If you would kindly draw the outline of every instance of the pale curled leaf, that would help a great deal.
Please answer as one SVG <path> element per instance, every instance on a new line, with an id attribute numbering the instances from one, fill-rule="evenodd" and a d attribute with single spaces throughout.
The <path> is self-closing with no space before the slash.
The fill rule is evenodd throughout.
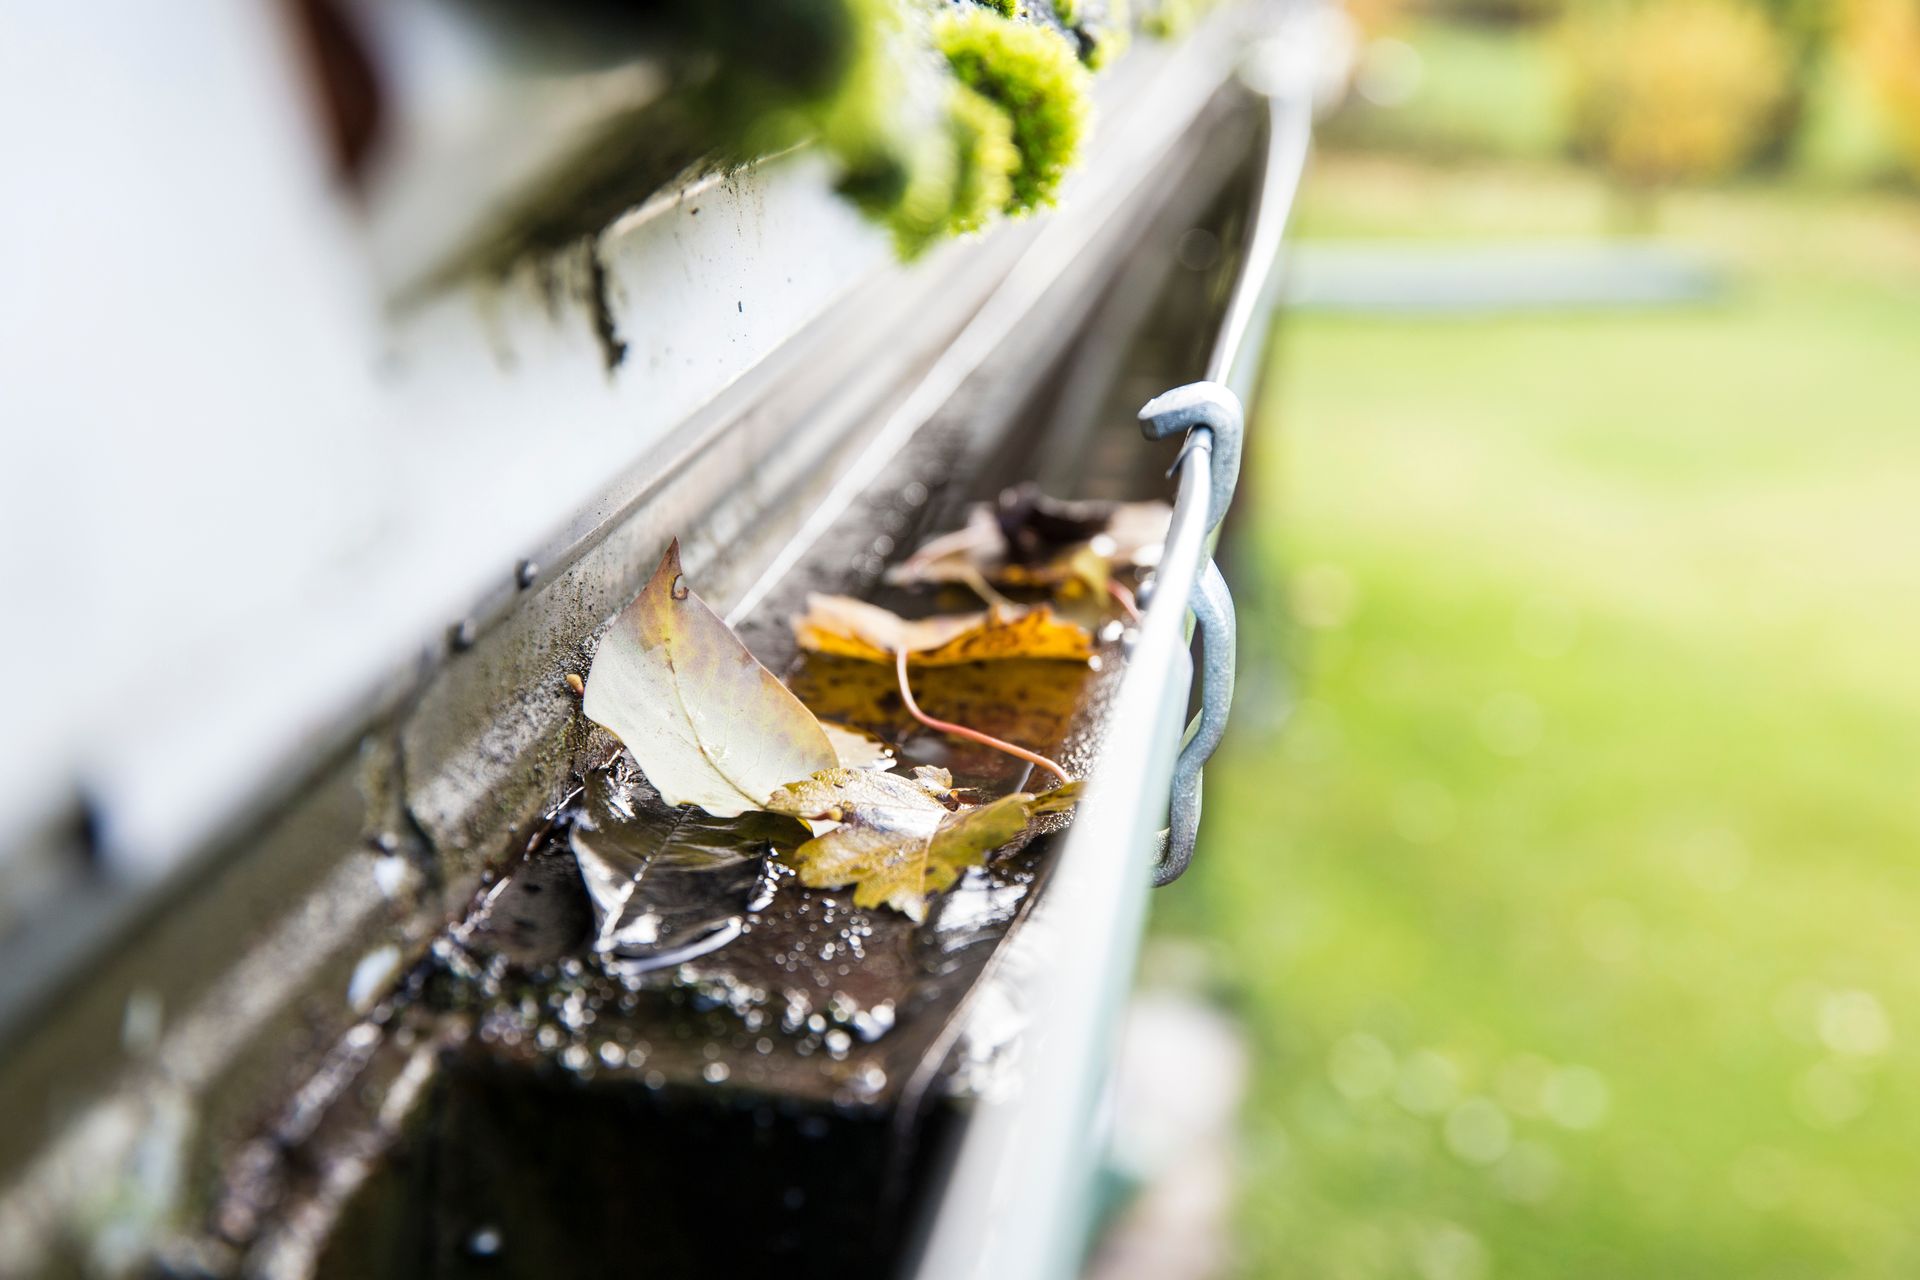
<path id="1" fill-rule="evenodd" d="M 984 864 L 991 853 L 1019 837 L 1034 814 L 1068 808 L 1079 784 L 1069 784 L 1039 796 L 1018 792 L 980 806 L 949 810 L 951 778 L 943 771 L 922 766 L 913 778 L 840 769 L 827 770 L 781 789 L 769 801 L 770 808 L 802 819 L 823 832 L 787 855 L 805 885 L 817 888 L 854 887 L 854 905 L 865 908 L 887 905 L 917 921 L 925 919 L 927 898 L 950 887 L 967 868 Z"/>
<path id="2" fill-rule="evenodd" d="M 878 736 L 856 728 L 823 719 L 820 724 L 834 750 L 837 764 L 841 767 L 855 769 L 890 769 L 894 759 L 894 749 Z"/>
<path id="3" fill-rule="evenodd" d="M 813 714 L 769 671 L 757 661 L 720 618 L 683 584 L 677 541 L 669 547 L 651 581 L 610 626 L 590 669 L 584 703 L 587 716 L 616 734 L 668 805 L 695 804 L 717 817 L 735 816 L 761 807 L 775 787 L 834 765 L 837 752 Z"/>
<path id="4" fill-rule="evenodd" d="M 765 806 L 769 811 L 801 819 L 818 831 L 828 824 L 842 821 L 848 809 L 889 814 L 888 821 L 900 825 L 912 825 L 911 813 L 945 814 L 951 807 L 952 776 L 944 769 L 919 765 L 911 778 L 889 772 L 838 767 L 825 769 L 774 790 Z"/>
<path id="5" fill-rule="evenodd" d="M 1014 614 L 998 610 L 906 620 L 880 607 L 847 596 L 809 595 L 807 612 L 793 619 L 794 634 L 802 649 L 875 662 L 891 661 L 896 652 L 905 650 L 914 665 L 937 666 L 988 660 L 1027 658 L 1084 661 L 1092 655 L 1092 638 L 1084 628 L 1056 616 L 1046 604 Z"/>

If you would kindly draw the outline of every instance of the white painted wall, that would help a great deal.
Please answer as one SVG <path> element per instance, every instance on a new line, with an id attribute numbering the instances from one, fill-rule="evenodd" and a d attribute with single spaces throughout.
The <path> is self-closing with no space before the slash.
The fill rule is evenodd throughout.
<path id="1" fill-rule="evenodd" d="M 603 244 L 629 357 L 611 377 L 578 301 L 551 311 L 535 282 L 448 296 L 397 326 L 383 317 L 386 283 L 395 274 L 355 205 L 332 188 L 291 38 L 258 0 L 109 0 L 81 7 L 44 0 L 0 9 L 0 457 L 1 598 L 0 671 L 9 686 L 0 728 L 0 831 L 12 833 L 84 787 L 100 801 L 109 859 L 131 875 L 155 874 L 204 837 L 257 783 L 302 756 L 348 705 L 446 630 L 620 470 L 859 279 L 891 267 L 887 241 L 827 193 L 818 162 L 802 154 L 689 197 L 700 216 L 663 201 L 611 231 Z"/>

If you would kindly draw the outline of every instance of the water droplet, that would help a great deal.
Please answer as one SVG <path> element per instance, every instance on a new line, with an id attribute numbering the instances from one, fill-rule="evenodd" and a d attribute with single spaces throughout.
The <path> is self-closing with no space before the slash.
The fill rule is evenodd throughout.
<path id="1" fill-rule="evenodd" d="M 394 899 L 402 893 L 411 877 L 411 868 L 404 857 L 393 854 L 385 854 L 372 859 L 372 872 L 377 887 L 385 898 Z"/>
<path id="2" fill-rule="evenodd" d="M 1511 1123 L 1504 1111 L 1489 1098 L 1475 1097 L 1462 1102 L 1448 1115 L 1444 1128 L 1444 1136 L 1448 1147 L 1460 1160 L 1477 1165 L 1493 1164 L 1506 1154 L 1511 1142 Z"/>
<path id="3" fill-rule="evenodd" d="M 1611 966 L 1631 965 L 1639 956 L 1643 933 L 1638 913 L 1632 905 L 1619 899 L 1601 898 L 1581 907 L 1576 923 L 1576 932 L 1584 949 L 1598 962 Z"/>
<path id="4" fill-rule="evenodd" d="M 1328 1072 L 1335 1089 L 1348 1098 L 1355 1100 L 1376 1096 L 1386 1091 L 1394 1082 L 1397 1067 L 1391 1050 L 1376 1037 L 1363 1033 L 1354 1033 L 1343 1037 L 1335 1044 L 1329 1056 Z"/>
<path id="5" fill-rule="evenodd" d="M 1394 1093 L 1395 1100 L 1408 1110 L 1421 1115 L 1437 1115 L 1448 1109 L 1455 1101 L 1459 1086 L 1458 1071 L 1450 1060 L 1431 1050 L 1422 1049 L 1410 1055 L 1400 1070 Z"/>
<path id="6" fill-rule="evenodd" d="M 125 1052 L 135 1057 L 149 1053 L 158 1046 L 163 1024 L 163 1007 L 160 995 L 149 989 L 137 989 L 130 993 L 124 1006 L 121 1027 L 121 1043 Z"/>
<path id="7" fill-rule="evenodd" d="M 1345 569 L 1330 563 L 1304 566 L 1293 577 L 1290 594 L 1293 614 L 1302 627 L 1317 630 L 1333 630 L 1345 626 L 1354 614 L 1358 593 L 1352 578 Z"/>
<path id="8" fill-rule="evenodd" d="M 1679 848 L 1679 865 L 1691 881 L 1703 890 L 1715 893 L 1730 893 L 1740 888 L 1747 878 L 1751 859 L 1744 841 L 1738 832 L 1727 826 L 1710 826 L 1693 833 Z"/>
<path id="9" fill-rule="evenodd" d="M 1604 1078 L 1597 1070 L 1582 1066 L 1567 1066 L 1555 1070 L 1548 1078 L 1542 1091 L 1542 1107 L 1547 1117 L 1565 1128 L 1583 1130 L 1596 1128 L 1604 1121 L 1610 1105 L 1610 1091 Z"/>
<path id="10" fill-rule="evenodd" d="M 1818 1032 L 1821 1042 L 1834 1053 L 1849 1057 L 1864 1058 L 1881 1056 L 1889 1049 L 1892 1038 L 1891 1026 L 1881 1002 L 1871 993 L 1862 989 L 1831 992 L 1821 1002 L 1818 1015 Z"/>
<path id="11" fill-rule="evenodd" d="M 368 952 L 356 965 L 349 979 L 347 999 L 349 1005 L 355 1012 L 364 1012 L 383 993 L 400 968 L 401 954 L 397 947 L 388 944 Z"/>
<path id="12" fill-rule="evenodd" d="M 1516 611 L 1513 627 L 1515 642 L 1522 651 L 1535 657 L 1556 658 L 1570 652 L 1578 638 L 1579 618 L 1576 609 L 1565 599 L 1550 594 L 1539 594 L 1524 600 Z"/>
<path id="13" fill-rule="evenodd" d="M 1796 1082 L 1794 1093 L 1796 1108 L 1804 1122 L 1817 1129 L 1838 1129 L 1858 1118 L 1867 1108 L 1869 1100 L 1865 1081 L 1838 1063 L 1825 1060 L 1808 1069 Z"/>
<path id="14" fill-rule="evenodd" d="M 1473 1232 L 1455 1223 L 1443 1222 L 1420 1232 L 1416 1244 L 1413 1262 L 1420 1280 L 1478 1280 L 1488 1272 L 1489 1262 L 1486 1246 Z"/>
<path id="15" fill-rule="evenodd" d="M 1529 1117 L 1541 1115 L 1543 1094 L 1554 1069 L 1551 1062 L 1538 1054 L 1522 1053 L 1502 1062 L 1496 1076 L 1496 1091 L 1503 1106 L 1514 1114 Z"/>
<path id="16" fill-rule="evenodd" d="M 1792 1197 L 1800 1177 L 1797 1166 L 1791 1156 L 1775 1148 L 1756 1146 L 1744 1149 L 1734 1159 L 1729 1170 L 1729 1180 L 1736 1195 L 1751 1206 L 1762 1211 L 1777 1210 Z"/>
<path id="17" fill-rule="evenodd" d="M 1414 780 L 1397 787 L 1392 803 L 1392 822 L 1397 833 L 1412 844 L 1432 844 L 1442 840 L 1454 831 L 1457 820 L 1457 805 L 1451 792 L 1441 784 L 1428 780 Z"/>
<path id="18" fill-rule="evenodd" d="M 1522 1140 L 1515 1143 L 1494 1169 L 1495 1183 L 1505 1197 L 1517 1203 L 1530 1205 L 1543 1203 L 1551 1197 L 1560 1180 L 1560 1162 L 1550 1149 L 1541 1144 Z"/>
<path id="19" fill-rule="evenodd" d="M 1480 735 L 1486 746 L 1497 754 L 1516 758 L 1528 755 L 1538 748 L 1544 736 L 1545 726 L 1544 715 L 1537 701 L 1528 695 L 1517 691 L 1505 691 L 1494 695 L 1482 706 L 1478 719 Z"/>

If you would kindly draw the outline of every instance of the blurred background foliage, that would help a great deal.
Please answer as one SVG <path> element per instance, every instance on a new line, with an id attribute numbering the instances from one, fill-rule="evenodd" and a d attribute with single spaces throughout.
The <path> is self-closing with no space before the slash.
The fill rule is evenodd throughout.
<path id="1" fill-rule="evenodd" d="M 1298 250 L 1619 242 L 1623 229 L 1714 265 L 1727 283 L 1715 296 L 1663 307 L 1450 314 L 1297 310 L 1283 317 L 1227 556 L 1242 611 L 1242 688 L 1228 745 L 1208 775 L 1207 823 L 1193 872 L 1157 898 L 1148 977 L 1182 976 L 1238 1012 L 1258 1064 L 1246 1109 L 1237 1256 L 1245 1276 L 1312 1278 L 1904 1277 L 1919 1274 L 1920 929 L 1920 430 L 1920 1 L 1436 0 L 1419 5 L 1372 2 L 1354 100 L 1326 126 L 1298 223 Z M 1623 191 L 1653 216 L 1622 222 Z"/>
<path id="2" fill-rule="evenodd" d="M 1617 180 L 1632 186 L 1684 184 L 1773 169 L 1811 169 L 1854 181 L 1920 175 L 1920 0 L 1356 0 L 1351 9 L 1368 34 L 1386 39 L 1370 60 L 1375 86 L 1334 128 L 1333 140 L 1479 153 L 1553 150 L 1592 161 Z M 1418 49 L 1430 74 L 1413 73 L 1406 49 Z"/>

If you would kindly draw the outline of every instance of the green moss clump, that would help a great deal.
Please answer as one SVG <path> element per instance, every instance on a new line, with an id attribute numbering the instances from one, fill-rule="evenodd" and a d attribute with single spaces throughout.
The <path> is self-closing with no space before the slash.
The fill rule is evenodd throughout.
<path id="1" fill-rule="evenodd" d="M 1141 29 L 1149 35 L 1162 39 L 1171 40 L 1181 38 L 1196 24 L 1208 5 L 1208 0 L 1159 0 L 1142 19 Z"/>
<path id="2" fill-rule="evenodd" d="M 633 18 L 652 46 L 675 53 L 676 92 L 656 116 L 671 114 L 676 157 L 707 156 L 721 165 L 741 163 L 811 140 L 837 161 L 839 191 L 867 217 L 889 229 L 902 256 L 911 258 L 945 235 L 982 230 L 999 211 L 1018 215 L 1053 202 L 1065 173 L 1078 157 L 1091 115 L 1087 66 L 1101 65 L 1124 45 L 1126 0 L 748 0 L 722 5 L 706 0 L 669 0 Z"/>
<path id="3" fill-rule="evenodd" d="M 1109 66 L 1129 48 L 1132 33 L 1129 0 L 1106 0 L 1103 14 L 1086 18 L 1075 25 L 1076 32 L 1083 42 L 1082 60 L 1089 69 L 1097 71 Z"/>
<path id="4" fill-rule="evenodd" d="M 895 0 L 841 0 L 853 15 L 859 35 L 855 52 L 833 94 L 808 112 L 808 129 L 840 162 L 844 171 L 837 189 L 864 213 L 889 229 L 903 258 L 915 256 L 944 231 L 952 208 L 959 162 L 949 128 L 946 102 L 952 85 L 926 56 L 924 27 L 907 23 L 905 9 Z"/>
<path id="5" fill-rule="evenodd" d="M 936 23 L 935 38 L 961 83 L 996 104 L 1011 120 L 1013 143 L 1019 154 L 1019 164 L 1010 177 L 1010 194 L 1004 208 L 1016 215 L 1053 203 L 1066 170 L 1075 162 L 1088 130 L 1090 105 L 1087 74 L 1067 40 L 1048 28 L 1006 19 L 975 8 L 945 15 Z"/>
<path id="6" fill-rule="evenodd" d="M 1008 18 L 1019 19 L 1057 32 L 1074 48 L 1081 62 L 1090 69 L 1099 69 L 1111 64 L 1129 45 L 1131 33 L 1129 0 L 971 0 L 972 4 Z"/>
<path id="7" fill-rule="evenodd" d="M 972 89 L 956 85 L 951 111 L 951 127 L 956 146 L 957 170 L 947 230 L 954 235 L 980 231 L 997 212 L 1007 206 L 1012 194 L 1012 176 L 1020 163 L 1020 153 L 1013 140 L 1014 124 L 1005 111 Z"/>

